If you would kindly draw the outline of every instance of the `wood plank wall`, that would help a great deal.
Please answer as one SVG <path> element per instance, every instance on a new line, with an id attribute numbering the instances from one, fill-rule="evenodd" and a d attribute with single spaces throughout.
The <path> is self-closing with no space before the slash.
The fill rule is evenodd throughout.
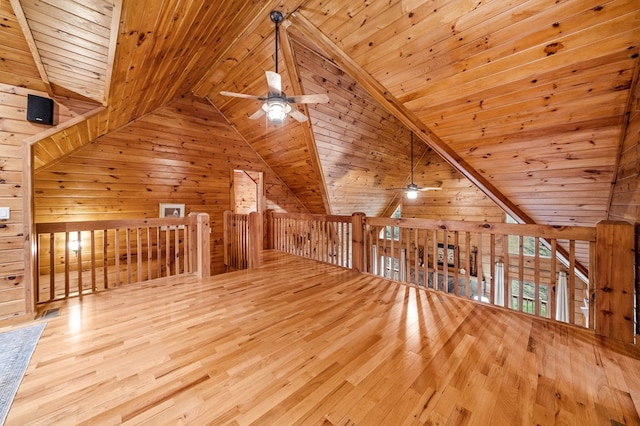
<path id="1" fill-rule="evenodd" d="M 636 83 L 636 87 L 629 111 L 629 121 L 622 147 L 609 212 L 609 219 L 626 221 L 635 225 L 636 237 L 636 334 L 640 335 L 640 254 L 637 250 L 640 246 L 640 85 Z"/>
<path id="2" fill-rule="evenodd" d="M 617 171 L 616 182 L 614 187 L 612 200 L 609 213 L 609 219 L 614 220 L 624 220 L 632 223 L 636 223 L 640 222 L 640 90 L 636 88 L 635 95 L 630 112 L 629 122 L 621 150 L 621 154 Z"/>
<path id="3" fill-rule="evenodd" d="M 402 196 L 402 216 L 410 218 L 440 219 L 470 221 L 505 222 L 505 214 L 503 210 L 469 181 L 441 158 L 432 151 L 428 151 L 424 157 L 416 162 L 415 175 L 415 182 L 442 182 L 442 191 L 430 191 L 420 192 L 417 200 L 410 200 Z M 390 207 L 394 210 L 397 202 Z"/>
<path id="4" fill-rule="evenodd" d="M 211 257 L 212 273 L 223 273 L 223 211 L 232 209 L 231 180 L 234 169 L 264 172 L 266 200 L 266 208 L 278 211 L 307 212 L 274 173 L 214 108 L 203 100 L 191 95 L 178 100 L 80 149 L 60 162 L 37 171 L 34 182 L 36 222 L 48 222 L 158 217 L 160 202 L 185 203 L 187 212 L 205 212 L 211 216 Z"/>
<path id="5" fill-rule="evenodd" d="M 24 275 L 23 222 L 24 217 L 23 206 L 24 195 L 23 190 L 23 140 L 39 133 L 49 130 L 51 126 L 26 121 L 27 95 L 32 94 L 47 97 L 47 93 L 0 83 L 0 207 L 10 207 L 10 219 L 0 221 L 0 318 L 25 313 Z M 93 107 L 92 105 L 66 99 L 54 99 L 54 122 L 60 124 L 75 117 Z M 25 79 L 25 87 L 29 83 Z"/>

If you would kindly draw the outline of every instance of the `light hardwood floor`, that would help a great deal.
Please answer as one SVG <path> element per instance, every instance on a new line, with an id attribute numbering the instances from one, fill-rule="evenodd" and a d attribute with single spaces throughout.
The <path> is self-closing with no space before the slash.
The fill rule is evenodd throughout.
<path id="1" fill-rule="evenodd" d="M 7 419 L 7 425 L 50 424 L 254 424 L 267 425 L 312 424 L 342 425 L 453 424 L 495 425 L 572 424 L 587 425 L 640 424 L 640 351 L 600 339 L 589 333 L 459 299 L 422 290 L 305 259 L 269 252 L 260 270 L 234 272 L 200 281 L 194 278 L 172 278 L 118 288 L 61 304 L 61 315 L 49 320 Z"/>

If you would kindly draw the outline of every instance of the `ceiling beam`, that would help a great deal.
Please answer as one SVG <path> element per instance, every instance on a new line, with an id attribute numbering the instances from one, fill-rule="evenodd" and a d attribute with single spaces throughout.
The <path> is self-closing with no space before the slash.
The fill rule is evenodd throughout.
<path id="1" fill-rule="evenodd" d="M 326 214 L 332 214 L 332 210 L 328 194 L 326 182 L 321 162 L 319 156 L 311 121 L 308 120 L 299 124 L 302 126 L 311 164 L 318 181 L 321 195 Z M 280 46 L 282 49 L 287 71 L 294 95 L 300 95 L 304 94 L 293 48 L 286 29 L 290 25 L 290 21 L 285 21 L 279 28 L 279 37 L 282 42 Z M 301 104 L 304 114 L 309 118 L 309 110 L 306 104 Z"/>
<path id="2" fill-rule="evenodd" d="M 34 38 L 27 19 L 19 0 L 9 0 L 17 20 L 24 36 L 33 58 L 36 66 L 49 96 L 53 98 L 53 91 L 45 69 Z"/>

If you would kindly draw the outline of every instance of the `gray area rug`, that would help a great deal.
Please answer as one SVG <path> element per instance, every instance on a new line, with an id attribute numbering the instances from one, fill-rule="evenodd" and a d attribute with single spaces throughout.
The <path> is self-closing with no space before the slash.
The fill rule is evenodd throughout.
<path id="1" fill-rule="evenodd" d="M 4 424 L 7 415 L 19 386 L 41 335 L 47 322 L 42 322 L 35 325 L 3 333 L 0 334 L 0 424 Z"/>

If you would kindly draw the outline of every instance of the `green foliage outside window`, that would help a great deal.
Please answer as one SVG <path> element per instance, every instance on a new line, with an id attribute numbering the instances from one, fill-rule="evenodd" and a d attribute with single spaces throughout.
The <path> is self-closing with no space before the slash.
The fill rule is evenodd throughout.
<path id="1" fill-rule="evenodd" d="M 533 283 L 524 281 L 523 290 L 523 307 L 522 311 L 531 314 L 535 314 L 535 286 Z M 544 285 L 539 285 L 540 316 L 547 317 L 548 313 L 549 294 L 548 286 Z M 518 302 L 519 288 L 519 280 L 511 280 L 512 309 L 520 311 Z"/>
<path id="2" fill-rule="evenodd" d="M 528 256 L 535 256 L 535 237 L 522 237 L 523 251 L 523 255 Z M 519 242 L 520 238 L 517 236 L 508 236 L 508 248 L 510 254 L 519 254 Z M 539 242 L 539 256 L 548 258 L 552 255 L 550 249 L 545 246 L 542 242 Z M 506 215 L 506 223 L 518 223 L 508 215 Z"/>

